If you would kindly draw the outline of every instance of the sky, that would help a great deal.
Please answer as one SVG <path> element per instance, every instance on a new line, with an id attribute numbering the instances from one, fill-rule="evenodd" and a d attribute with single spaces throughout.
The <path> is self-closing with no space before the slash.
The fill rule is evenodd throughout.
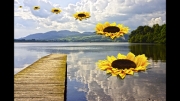
<path id="1" fill-rule="evenodd" d="M 122 24 L 125 26 L 130 28 L 129 33 L 133 30 L 134 30 L 139 26 L 145 26 L 143 25 L 154 26 L 152 25 L 157 24 L 161 25 L 166 23 L 166 0 L 14 0 L 14 38 L 21 38 L 27 36 L 31 34 L 40 33 L 44 33 L 50 31 L 55 31 L 66 30 L 82 32 L 94 32 L 97 23 L 103 23 L 107 22 L 111 23 L 115 22 L 118 24 Z M 83 21 L 76 20 L 73 16 L 76 12 L 80 12 L 83 11 L 90 12 L 91 17 L 86 20 L 81 20 Z M 61 13 L 57 14 L 51 13 L 51 9 L 55 7 L 61 9 Z M 33 10 L 34 5 L 35 6 L 40 6 L 40 10 Z M 23 6 L 20 9 L 19 6 Z"/>

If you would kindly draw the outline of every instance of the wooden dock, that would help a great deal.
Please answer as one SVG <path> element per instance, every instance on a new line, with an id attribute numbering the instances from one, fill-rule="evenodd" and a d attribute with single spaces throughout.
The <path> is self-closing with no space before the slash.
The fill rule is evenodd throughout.
<path id="1" fill-rule="evenodd" d="M 45 56 L 35 62 L 31 65 L 14 75 L 14 101 L 65 101 L 66 91 L 65 93 L 66 87 L 66 75 L 67 59 L 67 55 L 65 54 L 52 54 Z"/>

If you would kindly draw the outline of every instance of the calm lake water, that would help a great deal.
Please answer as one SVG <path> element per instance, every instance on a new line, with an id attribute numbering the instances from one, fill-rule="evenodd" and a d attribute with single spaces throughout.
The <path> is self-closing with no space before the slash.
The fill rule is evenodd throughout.
<path id="1" fill-rule="evenodd" d="M 76 43 L 14 43 L 14 74 L 31 64 L 40 58 L 46 55 L 53 53 L 60 53 L 67 54 L 67 101 L 166 101 L 166 45 L 140 44 L 132 44 L 124 42 L 122 43 L 105 43 L 107 42 L 99 43 L 84 43 L 78 42 Z M 144 72 L 140 72 L 134 75 L 127 75 L 125 79 L 121 80 L 115 77 L 109 77 L 109 79 L 104 71 L 98 70 L 95 63 L 99 60 L 106 59 L 107 54 L 109 56 L 114 55 L 115 57 L 119 53 L 126 55 L 129 51 L 135 54 L 135 55 L 144 54 L 148 57 L 148 59 L 151 64 L 146 67 L 151 68 Z"/>

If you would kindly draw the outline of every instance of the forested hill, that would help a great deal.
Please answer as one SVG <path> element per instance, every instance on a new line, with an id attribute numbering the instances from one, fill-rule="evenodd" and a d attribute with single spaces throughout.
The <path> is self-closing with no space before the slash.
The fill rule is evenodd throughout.
<path id="1" fill-rule="evenodd" d="M 14 39 L 14 42 L 128 42 L 129 34 L 125 34 L 123 38 L 118 38 L 114 40 L 111 39 L 111 38 L 100 35 L 98 35 L 93 32 L 85 32 L 81 33 L 73 31 L 63 30 L 59 31 L 51 31 L 44 33 L 38 33 L 32 34 L 22 38 L 16 39 Z"/>
<path id="2" fill-rule="evenodd" d="M 146 25 L 144 26 L 140 26 L 136 29 L 132 31 L 131 32 L 129 36 L 128 42 L 133 43 L 155 43 L 166 44 L 166 24 L 161 25 L 161 27 L 159 24 L 155 24 L 151 27 Z"/>

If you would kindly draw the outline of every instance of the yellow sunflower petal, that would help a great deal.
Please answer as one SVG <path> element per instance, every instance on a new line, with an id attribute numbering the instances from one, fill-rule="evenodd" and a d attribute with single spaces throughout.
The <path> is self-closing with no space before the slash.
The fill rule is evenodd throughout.
<path id="1" fill-rule="evenodd" d="M 130 51 L 127 55 L 126 59 L 133 61 L 134 61 L 135 55 L 131 52 Z"/>
<path id="2" fill-rule="evenodd" d="M 86 17 L 90 17 L 90 13 L 89 12 L 85 12 Z"/>
<path id="3" fill-rule="evenodd" d="M 111 72 L 112 76 L 116 76 L 119 75 L 113 72 L 112 73 Z"/>
<path id="4" fill-rule="evenodd" d="M 134 71 L 130 69 L 128 69 L 124 70 L 125 73 L 131 75 L 135 74 L 134 73 Z"/>
<path id="5" fill-rule="evenodd" d="M 126 56 L 119 53 L 118 52 L 117 59 L 126 59 Z"/>
<path id="6" fill-rule="evenodd" d="M 111 35 L 109 34 L 111 33 L 106 33 L 105 35 L 106 37 Z"/>
<path id="7" fill-rule="evenodd" d="M 122 24 L 118 24 L 117 27 L 120 28 L 120 31 L 122 27 L 123 29 L 123 25 Z"/>
<path id="8" fill-rule="evenodd" d="M 111 73 L 113 71 L 111 69 L 107 69 L 106 72 L 107 73 Z"/>
<path id="9" fill-rule="evenodd" d="M 119 74 L 119 70 L 115 68 L 112 68 L 112 72 L 110 73 L 114 76 L 117 76 Z"/>
<path id="10" fill-rule="evenodd" d="M 106 71 L 106 73 L 111 73 L 112 76 L 117 76 L 118 74 L 118 70 L 114 68 L 108 68 Z"/>
<path id="11" fill-rule="evenodd" d="M 129 29 L 128 27 L 122 27 L 120 31 L 120 32 L 125 34 L 128 33 Z"/>
<path id="12" fill-rule="evenodd" d="M 96 25 L 96 26 L 95 30 L 98 31 L 103 31 L 103 24 L 99 23 Z"/>
<path id="13" fill-rule="evenodd" d="M 109 25 L 111 26 L 116 26 L 116 23 L 114 22 Z"/>
<path id="14" fill-rule="evenodd" d="M 115 59 L 116 61 L 116 57 L 113 56 L 109 57 L 111 56 L 107 56 L 107 60 L 112 63 Z"/>
<path id="15" fill-rule="evenodd" d="M 117 33 L 116 37 L 118 38 L 123 36 L 125 34 L 121 33 Z"/>
<path id="16" fill-rule="evenodd" d="M 139 66 L 135 68 L 135 70 L 139 71 L 142 70 L 140 71 L 145 71 L 146 69 L 147 68 L 143 66 Z"/>
<path id="17" fill-rule="evenodd" d="M 105 70 L 110 67 L 108 66 L 101 66 L 99 67 L 101 70 Z"/>
<path id="18" fill-rule="evenodd" d="M 104 25 L 103 29 L 104 28 L 105 28 L 111 25 L 110 24 L 109 22 L 105 22 Z"/>
<path id="19" fill-rule="evenodd" d="M 113 39 L 117 36 L 113 34 L 110 34 L 110 38 Z"/>
<path id="20" fill-rule="evenodd" d="M 148 63 L 147 58 L 148 57 L 145 57 L 144 53 L 143 55 L 139 55 L 135 57 L 134 62 L 136 63 L 137 67 L 140 66 L 147 66 L 147 61 Z"/>
<path id="21" fill-rule="evenodd" d="M 126 74 L 127 73 L 119 73 L 119 75 L 123 80 L 125 78 Z"/>

